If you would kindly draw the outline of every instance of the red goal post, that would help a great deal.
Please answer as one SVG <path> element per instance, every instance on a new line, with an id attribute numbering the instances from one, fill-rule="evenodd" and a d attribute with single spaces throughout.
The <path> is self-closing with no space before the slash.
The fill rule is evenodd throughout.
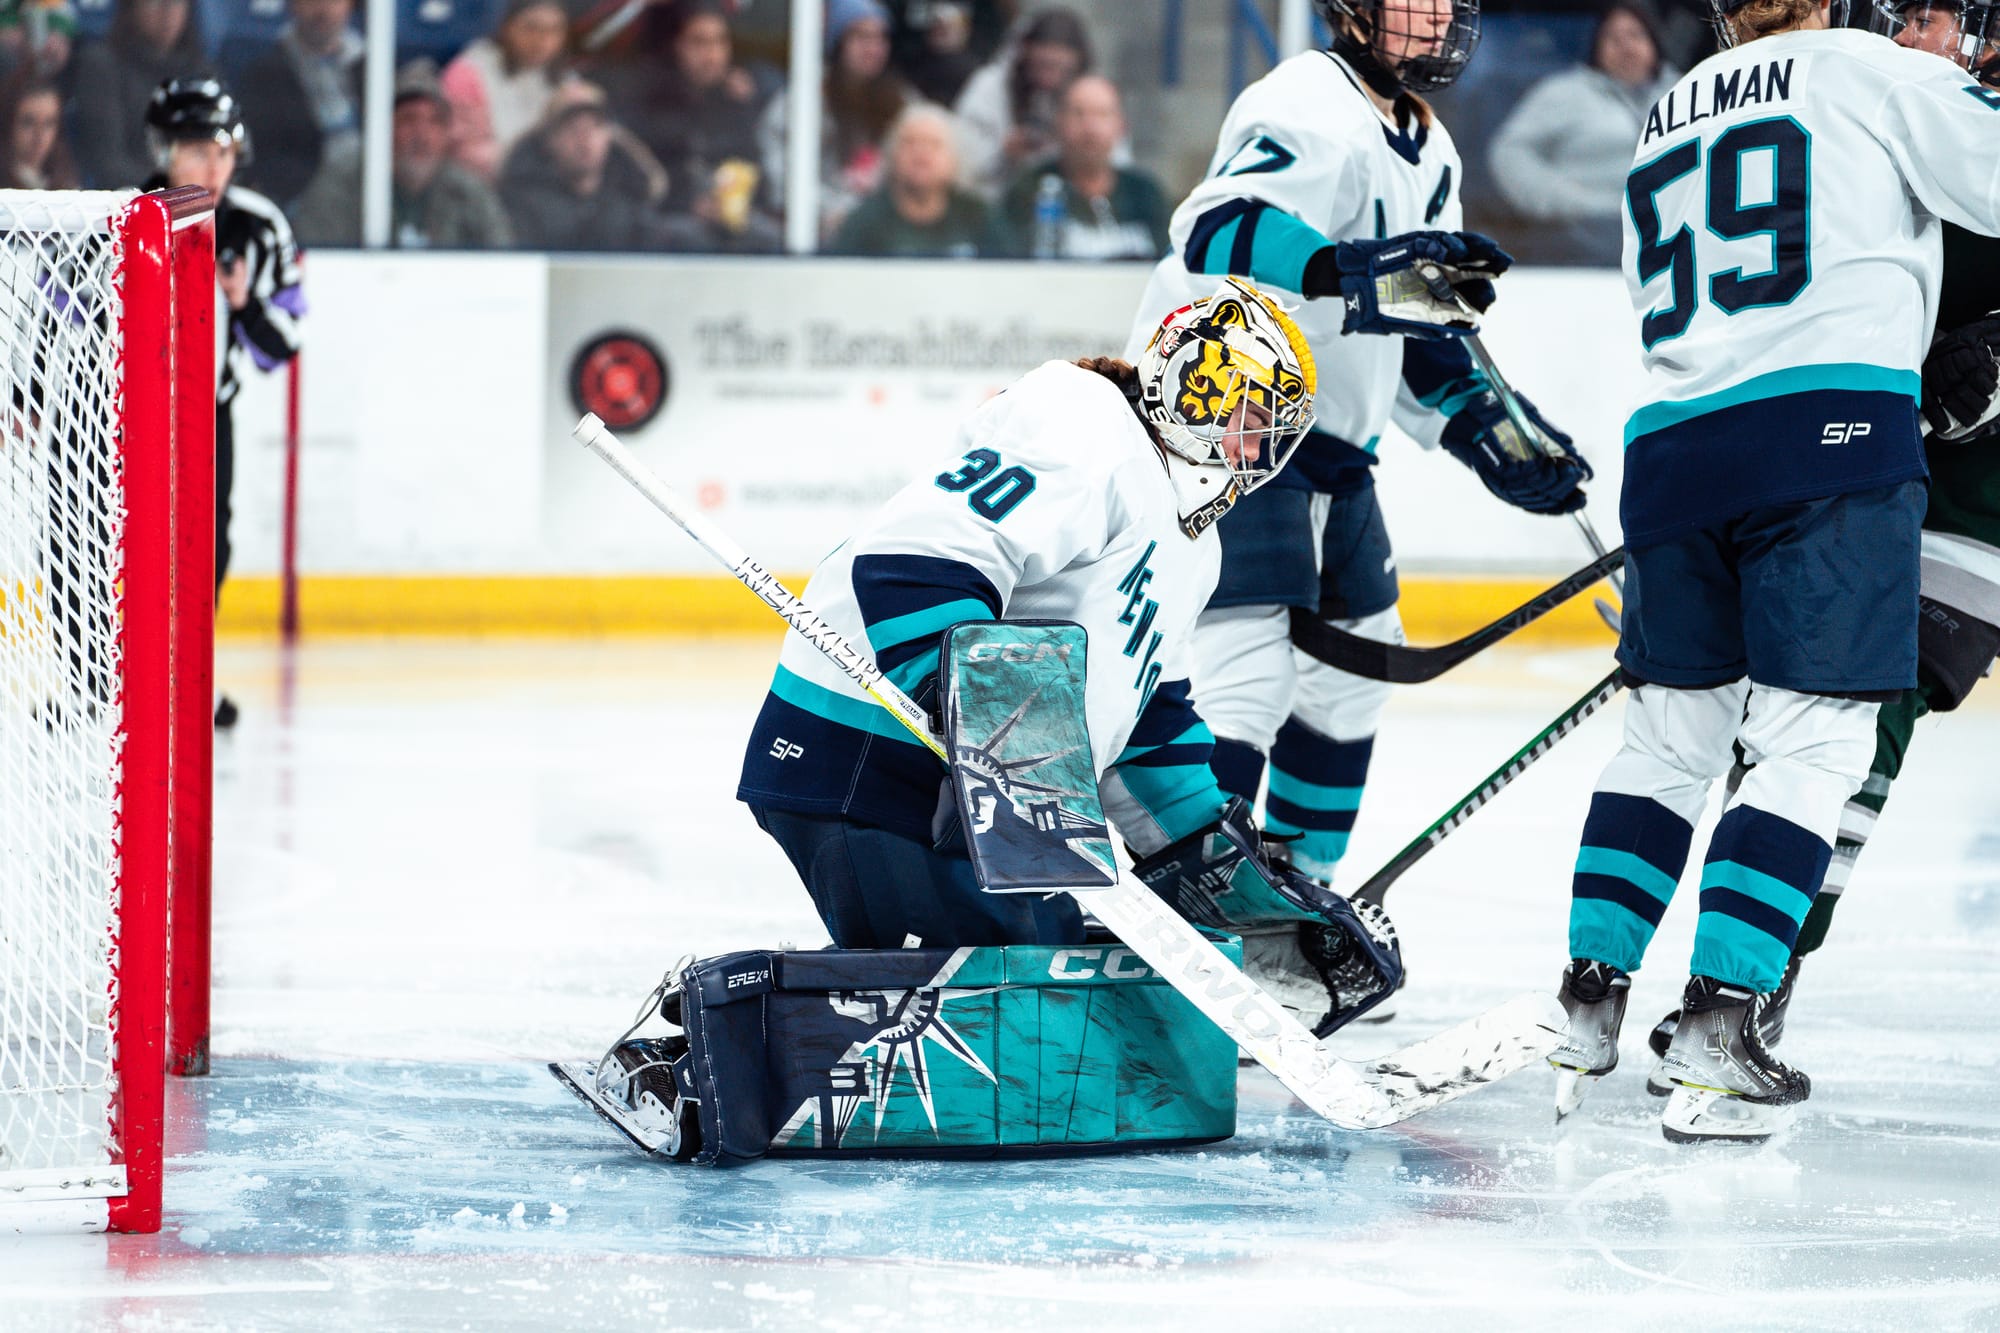
<path id="1" fill-rule="evenodd" d="M 155 193 L 0 191 L 0 353 L 9 358 L 6 398 L 0 401 L 0 1228 L 46 1225 L 152 1232 L 160 1227 L 166 1072 L 207 1072 L 214 576 L 214 402 L 218 348 L 213 206 L 202 190 Z"/>

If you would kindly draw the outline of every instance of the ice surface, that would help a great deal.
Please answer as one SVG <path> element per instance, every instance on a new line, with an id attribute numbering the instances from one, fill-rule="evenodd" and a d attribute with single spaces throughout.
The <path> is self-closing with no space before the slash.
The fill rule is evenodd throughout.
<path id="1" fill-rule="evenodd" d="M 2000 793 L 1987 778 L 2000 733 L 2000 691 L 1925 725 L 1828 948 L 1805 969 L 1784 1050 L 1816 1083 L 1795 1127 L 1764 1148 L 1676 1148 L 1662 1141 L 1643 1085 L 1645 1028 L 1677 995 L 1695 905 L 1678 902 L 1636 989 L 1624 1066 L 1560 1130 L 1550 1122 L 1552 1079 L 1536 1070 L 1388 1132 L 1342 1133 L 1309 1116 L 1258 1070 L 1245 1072 L 1239 1137 L 1209 1150 L 1039 1163 L 771 1162 L 719 1173 L 646 1161 L 549 1078 L 542 1060 L 594 1056 L 678 955 L 824 938 L 788 867 L 731 798 L 739 750 L 772 658 L 772 644 L 396 643 L 312 646 L 287 667 L 273 649 L 225 650 L 220 673 L 245 714 L 218 756 L 216 1074 L 172 1089 L 166 1229 L 159 1237 L 10 1236 L 0 1208 L 0 1328 L 948 1328 L 1415 1327 L 1443 1316 L 1469 1327 L 2000 1327 L 2000 977 Z M 1398 1020 L 1346 1039 L 1356 1055 L 1404 1043 L 1560 972 L 1568 870 L 1591 779 L 1616 742 L 1616 708 L 1591 722 L 1391 891 L 1413 973 Z M 1369 871 L 1603 673 L 1600 654 L 1495 657 L 1394 699 L 1350 864 Z"/>

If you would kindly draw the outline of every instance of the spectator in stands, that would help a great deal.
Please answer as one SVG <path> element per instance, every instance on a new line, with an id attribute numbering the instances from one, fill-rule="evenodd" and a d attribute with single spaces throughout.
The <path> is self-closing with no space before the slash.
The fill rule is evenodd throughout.
<path id="1" fill-rule="evenodd" d="M 569 19 L 560 0 L 508 0 L 504 16 L 494 34 L 476 39 L 444 68 L 441 83 L 452 112 L 455 160 L 482 180 L 492 183 L 513 145 L 539 122 L 565 73 L 563 62 Z"/>
<path id="2" fill-rule="evenodd" d="M 1024 257 L 1084 260 L 1156 260 L 1167 250 L 1170 210 L 1161 187 L 1148 174 L 1115 165 L 1114 157 L 1127 132 L 1118 88 L 1099 74 L 1075 78 L 1063 95 L 1056 123 L 1058 153 L 1021 173 L 1004 196 L 1002 211 L 1013 253 Z"/>
<path id="3" fill-rule="evenodd" d="M 70 59 L 76 28 L 74 10 L 66 0 L 0 0 L 0 76 L 24 70 L 31 75 L 53 77 L 64 69 Z"/>
<path id="4" fill-rule="evenodd" d="M 864 200 L 846 217 L 830 248 L 833 253 L 868 256 L 977 258 L 1004 255 L 1005 245 L 983 200 L 956 185 L 959 169 L 953 117 L 939 107 L 916 102 L 905 110 L 891 129 L 886 150 L 888 165 L 884 186 Z"/>
<path id="5" fill-rule="evenodd" d="M 820 169 L 820 239 L 828 238 L 857 202 L 879 186 L 883 171 L 882 143 L 892 123 L 916 95 L 890 67 L 889 13 L 879 0 L 829 0 L 825 32 L 828 54 L 822 101 Z M 782 200 L 786 165 L 788 99 L 782 92 L 770 101 L 761 130 L 764 169 L 772 196 Z"/>
<path id="6" fill-rule="evenodd" d="M 578 80 L 559 89 L 540 128 L 519 140 L 502 169 L 501 194 L 521 246 L 560 251 L 645 251 L 666 248 L 670 239 L 657 206 L 666 189 L 665 174 L 642 145 L 613 122 L 602 89 Z"/>
<path id="7" fill-rule="evenodd" d="M 261 190 L 288 213 L 321 172 L 331 179 L 346 179 L 358 169 L 361 147 L 363 40 L 351 26 L 355 0 L 289 0 L 290 21 L 272 48 L 250 65 L 241 82 L 240 99 L 256 126 L 254 180 Z"/>
<path id="8" fill-rule="evenodd" d="M 17 72 L 0 96 L 0 144 L 6 153 L 4 171 L 0 171 L 0 189 L 75 189 L 81 180 L 62 130 L 62 101 L 60 89 L 52 79 L 24 70 Z"/>
<path id="9" fill-rule="evenodd" d="M 892 39 L 894 63 L 920 95 L 941 105 L 952 106 L 1006 28 L 996 0 L 897 0 Z M 980 39 L 984 30 L 990 30 L 992 39 L 983 43 Z M 1011 2 L 1004 7 L 1011 13 Z"/>
<path id="10" fill-rule="evenodd" d="M 1648 110 L 1680 74 L 1662 61 L 1649 14 L 1634 4 L 1616 0 L 1604 10 L 1593 35 L 1589 63 L 1546 77 L 1528 91 L 1496 132 L 1488 157 L 1497 188 L 1520 216 L 1543 224 L 1539 245 L 1531 241 L 1517 257 L 1548 261 L 1616 266 L 1620 260 L 1624 184 Z"/>
<path id="11" fill-rule="evenodd" d="M 393 104 L 392 141 L 392 244 L 399 248 L 480 249 L 510 246 L 511 228 L 501 203 L 490 186 L 452 159 L 454 109 L 443 92 L 434 63 L 418 59 L 398 72 Z"/>
<path id="12" fill-rule="evenodd" d="M 729 0 L 676 0 L 647 21 L 634 58 L 605 72 L 611 107 L 666 169 L 670 183 L 666 209 L 730 231 L 749 230 L 757 214 L 770 230 L 770 200 L 762 180 L 758 126 L 773 89 L 734 60 Z"/>
<path id="13" fill-rule="evenodd" d="M 73 103 L 75 146 L 85 184 L 95 188 L 136 187 L 156 169 L 144 130 L 144 118 L 155 89 L 168 79 L 205 73 L 209 68 L 191 0 L 119 0 L 104 41 L 83 44 L 72 63 L 70 86 L 87 94 L 76 96 Z"/>
<path id="14" fill-rule="evenodd" d="M 1063 8 L 1046 8 L 1023 20 L 1008 48 L 970 78 L 954 107 L 960 126 L 963 181 L 986 199 L 994 199 L 1023 166 L 1054 151 L 1056 110 L 1062 93 L 1075 78 L 1093 69 L 1093 55 L 1086 27 L 1076 12 Z"/>

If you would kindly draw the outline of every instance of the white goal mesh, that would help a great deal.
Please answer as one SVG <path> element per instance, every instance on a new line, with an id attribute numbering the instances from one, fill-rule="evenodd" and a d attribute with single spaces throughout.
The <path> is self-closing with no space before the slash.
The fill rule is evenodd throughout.
<path id="1" fill-rule="evenodd" d="M 49 194 L 0 191 L 0 341 L 7 357 L 6 398 L 0 402 L 0 1195 L 110 1195 L 124 1192 L 123 1150 L 114 1133 L 121 778 L 125 481 L 121 439 L 120 213 L 130 196 L 93 193 Z"/>

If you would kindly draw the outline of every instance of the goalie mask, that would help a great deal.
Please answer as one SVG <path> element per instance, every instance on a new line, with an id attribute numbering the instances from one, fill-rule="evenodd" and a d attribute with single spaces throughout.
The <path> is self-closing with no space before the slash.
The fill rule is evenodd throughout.
<path id="1" fill-rule="evenodd" d="M 1480 0 L 1314 0 L 1315 7 L 1333 35 L 1332 47 L 1380 96 L 1391 98 L 1400 92 L 1426 93 L 1449 86 L 1462 74 L 1480 40 Z"/>
<path id="2" fill-rule="evenodd" d="M 1242 495 L 1271 479 L 1285 464 L 1313 424 L 1317 386 L 1314 359 L 1301 331 L 1281 306 L 1244 280 L 1229 277 L 1213 295 L 1174 312 L 1163 323 L 1138 361 L 1139 412 L 1159 437 L 1187 536 L 1198 537 Z"/>
<path id="3" fill-rule="evenodd" d="M 1906 47 L 1945 57 L 1971 73 L 1983 83 L 2000 87 L 2000 3 L 1983 3 L 1978 0 L 1875 0 L 1870 29 Z"/>

